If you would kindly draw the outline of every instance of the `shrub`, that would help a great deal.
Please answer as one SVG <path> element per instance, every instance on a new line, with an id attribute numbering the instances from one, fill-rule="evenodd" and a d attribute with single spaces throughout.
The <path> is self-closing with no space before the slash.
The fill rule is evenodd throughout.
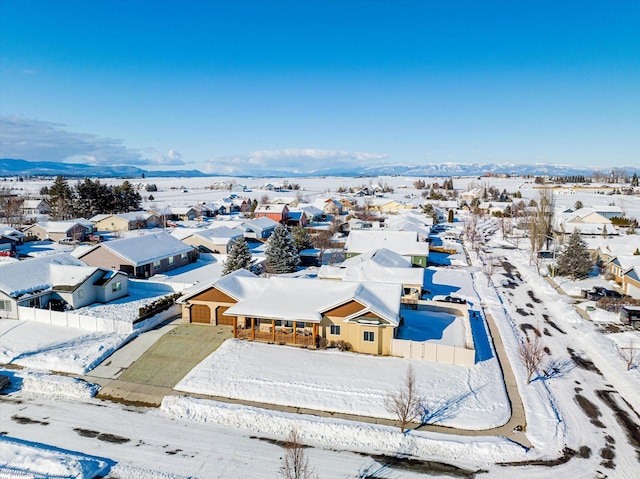
<path id="1" fill-rule="evenodd" d="M 339 340 L 337 341 L 333 341 L 330 343 L 330 347 L 336 348 L 340 351 L 351 351 L 352 349 L 352 345 L 348 342 L 343 340 Z"/>

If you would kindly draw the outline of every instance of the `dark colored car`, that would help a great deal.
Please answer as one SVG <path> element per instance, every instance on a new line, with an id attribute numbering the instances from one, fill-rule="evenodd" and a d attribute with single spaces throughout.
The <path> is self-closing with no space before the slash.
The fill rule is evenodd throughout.
<path id="1" fill-rule="evenodd" d="M 466 300 L 464 299 L 452 296 L 446 296 L 444 299 L 444 301 L 453 303 L 462 304 L 466 304 Z"/>

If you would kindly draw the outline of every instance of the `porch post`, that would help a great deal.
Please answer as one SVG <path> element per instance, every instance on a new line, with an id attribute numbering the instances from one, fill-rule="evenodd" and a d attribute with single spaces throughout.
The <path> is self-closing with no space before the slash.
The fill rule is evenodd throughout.
<path id="1" fill-rule="evenodd" d="M 313 345 L 316 346 L 318 333 L 319 325 L 318 323 L 314 323 L 312 329 L 312 337 Z"/>
<path id="2" fill-rule="evenodd" d="M 272 342 L 275 343 L 276 334 L 275 327 L 275 320 L 272 320 Z"/>
<path id="3" fill-rule="evenodd" d="M 255 340 L 255 319 L 253 316 L 251 319 L 251 339 L 254 340 Z"/>
<path id="4" fill-rule="evenodd" d="M 237 338 L 237 324 L 238 318 L 234 316 L 233 319 L 233 337 L 236 338 Z"/>
<path id="5" fill-rule="evenodd" d="M 296 321 L 293 321 L 293 344 L 297 344 L 297 325 Z"/>

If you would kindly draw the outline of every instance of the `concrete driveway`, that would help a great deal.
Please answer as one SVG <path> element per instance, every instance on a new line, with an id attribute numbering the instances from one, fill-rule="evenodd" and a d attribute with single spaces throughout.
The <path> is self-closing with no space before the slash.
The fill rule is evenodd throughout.
<path id="1" fill-rule="evenodd" d="M 173 323 L 158 330 L 143 334 L 109 358 L 84 378 L 88 381 L 100 384 L 102 387 L 97 397 L 141 405 L 158 406 L 165 395 L 174 394 L 173 388 L 182 378 L 233 334 L 231 327 L 193 324 L 177 324 Z"/>

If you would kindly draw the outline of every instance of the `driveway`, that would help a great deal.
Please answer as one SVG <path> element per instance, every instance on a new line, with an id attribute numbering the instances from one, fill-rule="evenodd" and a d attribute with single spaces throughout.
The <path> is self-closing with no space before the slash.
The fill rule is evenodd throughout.
<path id="1" fill-rule="evenodd" d="M 85 378 L 89 381 L 100 383 L 102 387 L 97 397 L 123 402 L 157 406 L 167 394 L 172 394 L 174 386 L 199 363 L 218 348 L 224 341 L 233 336 L 232 329 L 227 326 L 217 326 L 193 324 L 181 324 L 173 326 L 127 367 L 106 378 L 101 372 L 112 373 L 109 369 L 110 358 L 105 362 L 105 366 L 98 367 Z"/>

